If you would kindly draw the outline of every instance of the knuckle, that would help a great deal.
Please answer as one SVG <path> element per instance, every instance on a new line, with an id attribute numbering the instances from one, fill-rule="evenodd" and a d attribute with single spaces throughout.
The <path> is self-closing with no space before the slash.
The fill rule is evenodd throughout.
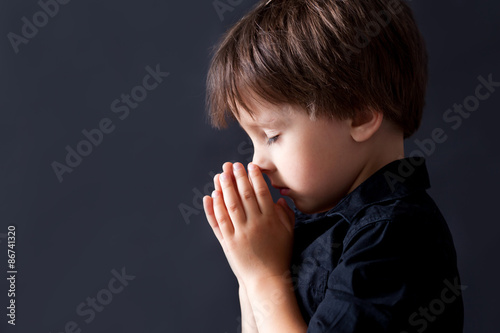
<path id="1" fill-rule="evenodd" d="M 227 246 L 227 250 L 230 252 L 231 252 L 239 247 L 238 246 L 239 242 L 238 242 L 236 237 L 229 237 L 225 239 L 225 245 Z"/>
<path id="2" fill-rule="evenodd" d="M 241 172 L 235 172 L 234 175 L 235 179 L 240 182 L 248 179 L 245 173 Z"/>
<path id="3" fill-rule="evenodd" d="M 255 190 L 256 195 L 262 197 L 263 197 L 267 196 L 269 192 L 268 193 L 268 189 L 264 187 L 257 187 Z"/>
<path id="4" fill-rule="evenodd" d="M 217 219 L 217 222 L 220 224 L 218 225 L 223 225 L 229 222 L 229 221 L 228 217 L 225 216 L 221 216 L 221 217 Z"/>
<path id="5" fill-rule="evenodd" d="M 246 230 L 246 236 L 251 237 L 253 236 L 251 235 L 257 235 L 262 234 L 262 229 L 260 224 L 256 223 L 253 223 L 249 224 Z M 265 224 L 262 225 L 265 226 Z"/>
<path id="6" fill-rule="evenodd" d="M 242 198 L 247 201 L 253 199 L 253 192 L 251 190 L 247 189 L 243 191 L 241 195 Z"/>
<path id="7" fill-rule="evenodd" d="M 219 201 L 214 204 L 214 211 L 215 215 L 217 215 L 223 210 L 224 206 L 223 202 L 220 202 L 223 200 L 217 200 Z"/>
<path id="8" fill-rule="evenodd" d="M 233 213 L 238 211 L 238 204 L 236 203 L 229 203 L 227 206 L 228 211 Z"/>
<path id="9" fill-rule="evenodd" d="M 248 178 L 245 174 L 236 174 L 235 177 L 237 187 L 241 189 L 250 187 L 251 185 L 251 184 Z"/>
<path id="10" fill-rule="evenodd" d="M 228 181 L 224 182 L 221 182 L 221 187 L 224 189 L 228 189 L 232 187 L 233 186 L 232 181 Z"/>

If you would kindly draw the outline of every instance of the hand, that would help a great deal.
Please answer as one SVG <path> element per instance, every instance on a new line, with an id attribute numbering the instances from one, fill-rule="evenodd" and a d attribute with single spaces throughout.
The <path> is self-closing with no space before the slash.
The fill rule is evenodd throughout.
<path id="1" fill-rule="evenodd" d="M 292 249 L 293 237 L 294 213 L 287 205 L 284 199 L 280 199 L 276 205 L 273 200 L 258 166 L 254 164 L 249 164 L 249 177 L 245 171 L 244 166 L 240 163 L 236 163 L 233 168 L 230 163 L 225 163 L 223 175 L 217 175 L 214 180 L 216 190 L 212 193 L 212 198 L 208 196 L 204 197 L 204 207 L 207 218 L 224 251 L 229 263 L 239 282 L 245 284 L 250 284 L 270 278 L 284 275 L 289 269 Z"/>
<path id="2" fill-rule="evenodd" d="M 213 206 L 213 199 L 209 196 L 205 196 L 203 199 L 204 210 L 208 221 L 213 231 L 221 246 L 231 268 L 236 277 L 241 288 L 245 289 L 241 277 L 237 273 L 234 268 L 231 258 L 226 248 L 225 242 L 220 229 L 217 221 L 215 217 Z M 220 174 L 214 175 L 214 186 L 216 191 L 222 194 L 222 188 L 220 182 Z M 225 163 L 223 166 L 223 170 L 224 172 L 232 174 L 232 163 Z M 236 184 L 233 178 L 233 183 L 236 187 Z"/>

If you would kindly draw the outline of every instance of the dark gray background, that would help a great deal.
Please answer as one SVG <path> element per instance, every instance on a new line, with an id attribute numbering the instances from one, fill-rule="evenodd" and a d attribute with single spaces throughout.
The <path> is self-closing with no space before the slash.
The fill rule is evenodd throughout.
<path id="1" fill-rule="evenodd" d="M 0 307 L 2 332 L 63 332 L 67 322 L 75 321 L 83 332 L 237 332 L 239 309 L 236 281 L 205 218 L 196 193 L 209 190 L 212 172 L 219 172 L 222 163 L 229 160 L 249 161 L 251 154 L 245 136 L 236 126 L 221 132 L 211 129 L 204 115 L 205 80 L 211 49 L 222 33 L 256 2 L 244 0 L 219 17 L 211 0 L 181 1 L 137 0 L 133 1 L 73 1 L 59 7 L 59 11 L 26 45 L 21 44 L 16 55 L 7 37 L 8 32 L 21 33 L 22 17 L 31 18 L 41 9 L 35 0 L 2 0 L 0 4 L 0 106 L 0 237 L 5 237 L 8 224 L 17 227 L 17 326 L 7 325 L 6 239 L 0 238 Z M 499 182 L 498 132 L 500 91 L 494 92 L 456 131 L 443 121 L 444 111 L 474 93 L 480 75 L 500 81 L 499 4 L 488 0 L 415 1 L 410 2 L 427 43 L 430 56 L 430 79 L 424 118 L 420 131 L 407 141 L 407 154 L 415 148 L 415 139 L 427 139 L 434 128 L 441 127 L 449 138 L 427 157 L 432 187 L 430 192 L 447 219 L 455 240 L 463 284 L 469 286 L 464 293 L 466 312 L 466 332 L 497 332 L 499 290 L 498 286 L 499 220 L 496 214 Z M 81 130 L 95 128 L 103 117 L 111 119 L 116 128 L 60 183 L 51 167 L 53 161 L 64 163 L 67 145 L 74 148 L 83 137 Z M 123 121 L 110 110 L 111 102 L 141 83 L 148 65 L 154 68 L 157 64 L 170 75 Z M 114 269 L 136 277 L 89 323 L 76 313 L 77 306 L 107 287 Z M 185 219 L 178 208 L 190 206 L 193 214 Z"/>

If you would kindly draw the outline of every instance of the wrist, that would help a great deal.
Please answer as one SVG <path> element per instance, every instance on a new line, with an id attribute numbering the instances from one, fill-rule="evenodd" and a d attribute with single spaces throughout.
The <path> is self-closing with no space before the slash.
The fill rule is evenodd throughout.
<path id="1" fill-rule="evenodd" d="M 246 289 L 248 299 L 252 307 L 256 322 L 259 327 L 259 331 L 268 332 L 303 332 L 307 331 L 307 326 L 302 317 L 295 294 L 292 281 L 287 273 L 277 276 L 272 276 L 252 281 L 251 283 L 247 282 Z"/>
<path id="2" fill-rule="evenodd" d="M 246 282 L 242 287 L 245 292 L 250 295 L 258 295 L 267 296 L 268 298 L 279 299 L 282 295 L 293 293 L 293 285 L 291 280 L 290 275 L 285 273 L 285 274 L 263 277 L 258 279 L 254 279 Z"/>
<path id="3" fill-rule="evenodd" d="M 248 291 L 256 291 L 264 289 L 275 288 L 289 287 L 293 289 L 292 286 L 292 282 L 289 271 L 286 271 L 281 274 L 277 275 L 271 275 L 247 280 L 239 286 L 244 288 Z"/>

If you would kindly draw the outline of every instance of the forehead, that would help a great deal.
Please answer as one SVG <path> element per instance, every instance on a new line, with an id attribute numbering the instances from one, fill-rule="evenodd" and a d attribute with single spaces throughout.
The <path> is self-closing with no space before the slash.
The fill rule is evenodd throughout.
<path id="1" fill-rule="evenodd" d="M 258 104 L 252 104 L 251 109 L 252 114 L 240 108 L 239 110 L 238 121 L 241 127 L 246 128 L 272 128 L 285 125 L 290 119 L 292 108 L 290 105 L 280 105 Z"/>
<path id="2" fill-rule="evenodd" d="M 240 113 L 239 120 L 238 118 L 239 123 L 242 127 L 249 128 L 254 128 L 258 127 L 262 128 L 271 127 L 278 125 L 284 122 L 284 120 L 279 114 L 275 114 L 268 112 L 259 112 L 258 114 L 254 113 L 253 116 L 246 112 L 242 112 L 244 113 Z"/>

